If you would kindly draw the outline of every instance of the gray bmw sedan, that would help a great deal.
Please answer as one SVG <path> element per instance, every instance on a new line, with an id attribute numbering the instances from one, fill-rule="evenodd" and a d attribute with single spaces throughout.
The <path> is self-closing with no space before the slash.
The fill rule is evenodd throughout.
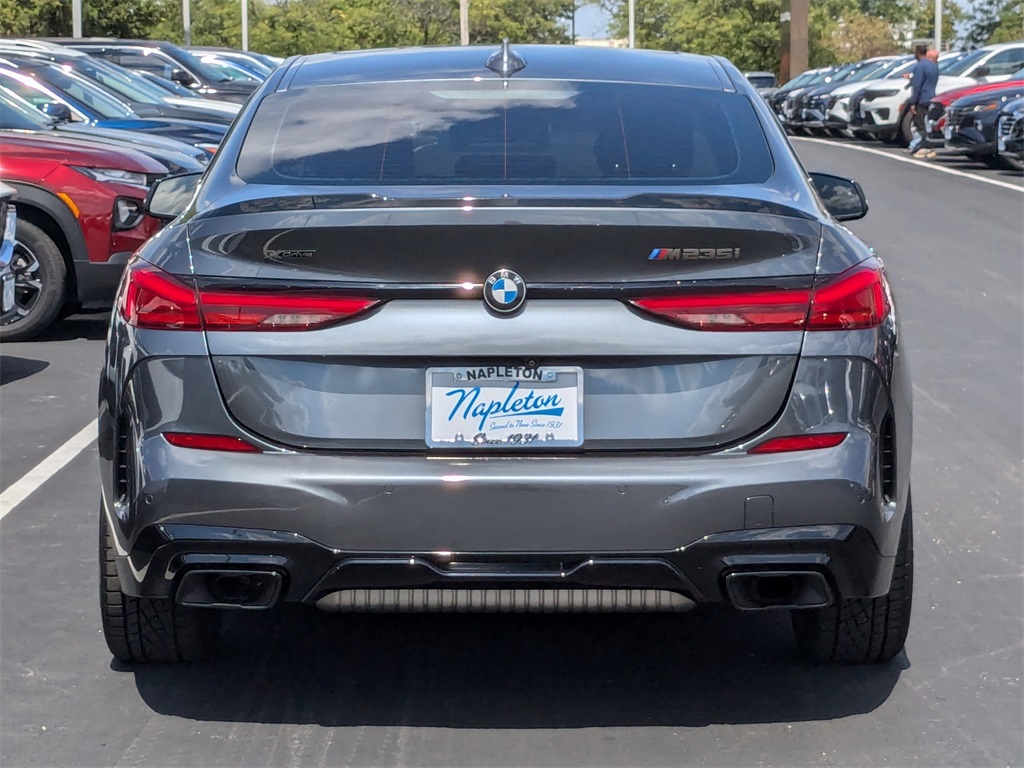
<path id="1" fill-rule="evenodd" d="M 737 69 L 722 58 L 659 52 L 515 45 L 502 46 L 368 51 L 296 57 L 284 62 L 249 99 L 205 174 L 165 178 L 152 189 L 147 209 L 172 222 L 138 251 L 124 273 L 111 323 L 99 397 L 101 470 L 100 587 L 104 634 L 114 657 L 135 662 L 193 660 L 212 651 L 221 612 L 302 603 L 333 611 L 684 611 L 698 603 L 725 602 L 741 610 L 790 610 L 797 643 L 812 659 L 883 662 L 902 650 L 909 625 L 912 580 L 910 383 L 893 299 L 879 258 L 839 222 L 863 217 L 868 203 L 855 181 L 803 170 L 771 110 Z"/>

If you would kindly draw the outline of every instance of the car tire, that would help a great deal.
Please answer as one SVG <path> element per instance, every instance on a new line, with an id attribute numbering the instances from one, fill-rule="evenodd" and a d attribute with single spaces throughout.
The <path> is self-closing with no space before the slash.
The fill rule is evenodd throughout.
<path id="1" fill-rule="evenodd" d="M 113 539 L 108 527 L 105 513 L 101 507 L 99 537 L 100 594 L 101 623 L 108 650 L 120 661 L 132 663 L 177 662 L 197 661 L 208 657 L 215 648 L 220 616 L 215 611 L 182 607 L 169 598 L 143 598 L 127 595 L 121 590 L 114 557 Z"/>
<path id="2" fill-rule="evenodd" d="M 16 225 L 14 262 L 16 277 L 16 303 L 25 312 L 20 318 L 0 327 L 0 341 L 23 341 L 35 337 L 51 325 L 60 311 L 65 299 L 67 275 L 65 262 L 57 245 L 42 229 L 25 220 L 19 220 Z"/>
<path id="3" fill-rule="evenodd" d="M 913 139 L 913 117 L 908 109 L 903 115 L 899 123 L 898 129 L 893 136 L 893 142 L 903 146 L 909 147 Z"/>
<path id="4" fill-rule="evenodd" d="M 819 609 L 796 610 L 792 612 L 792 623 L 798 646 L 802 653 L 814 661 L 862 664 L 886 662 L 894 657 L 903 649 L 909 628 L 913 587 L 913 546 L 911 501 L 908 497 L 889 593 L 876 598 L 837 599 L 833 605 Z"/>

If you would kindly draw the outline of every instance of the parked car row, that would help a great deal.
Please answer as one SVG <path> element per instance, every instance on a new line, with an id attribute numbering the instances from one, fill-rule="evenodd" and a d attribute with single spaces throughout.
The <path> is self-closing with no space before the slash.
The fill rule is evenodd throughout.
<path id="1" fill-rule="evenodd" d="M 938 61 L 940 75 L 935 99 L 928 106 L 926 145 L 968 155 L 991 166 L 1022 168 L 1019 143 L 1021 99 L 1024 95 L 1024 41 L 988 46 L 971 51 L 952 51 L 941 54 Z M 913 137 L 912 116 L 909 109 L 910 77 L 916 59 L 910 55 L 877 57 L 845 65 L 807 71 L 777 89 L 762 92 L 788 131 L 843 136 L 909 145 Z"/>
<path id="2" fill-rule="evenodd" d="M 0 340 L 28 339 L 44 331 L 56 318 L 79 307 L 109 304 L 124 266 L 131 254 L 163 225 L 161 221 L 146 214 L 145 201 L 153 184 L 164 176 L 203 172 L 248 95 L 270 74 L 280 59 L 226 49 L 185 49 L 165 42 L 86 39 L 0 39 L 0 226 L 0 281 L 5 299 L 0 320 Z"/>

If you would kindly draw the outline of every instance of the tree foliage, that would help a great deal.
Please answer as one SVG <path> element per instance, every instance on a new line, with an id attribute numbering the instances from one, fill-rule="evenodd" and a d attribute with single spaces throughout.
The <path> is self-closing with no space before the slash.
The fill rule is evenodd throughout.
<path id="1" fill-rule="evenodd" d="M 249 44 L 252 49 L 280 55 L 364 48 L 458 43 L 458 0 L 249 0 Z M 637 0 L 636 37 L 638 47 L 725 55 L 744 70 L 776 70 L 780 59 L 779 16 L 782 0 Z M 905 33 L 919 39 L 933 36 L 933 0 L 814 0 L 809 10 L 809 65 L 819 66 L 893 52 Z M 470 0 L 470 42 L 496 43 L 506 36 L 517 42 L 568 42 L 566 22 L 575 0 Z M 85 35 L 154 38 L 183 42 L 181 0 L 83 0 Z M 71 31 L 71 0 L 0 0 L 0 35 L 69 35 Z M 241 47 L 240 0 L 191 0 L 192 43 Z M 1024 35 L 1024 3 L 1020 0 L 977 0 L 967 39 L 977 44 L 1017 39 Z M 626 37 L 627 0 L 590 0 L 602 3 L 613 15 L 611 34 Z M 954 27 L 966 17 L 957 0 L 944 0 L 944 40 L 954 40 Z"/>
<path id="2" fill-rule="evenodd" d="M 988 42 L 993 43 L 1012 42 L 1024 38 L 1024 2 L 1017 0 L 1017 2 L 1008 2 L 1002 10 L 999 23 L 993 31 Z"/>
<path id="3" fill-rule="evenodd" d="M 160 0 L 83 0 L 83 34 L 87 36 L 112 36 L 128 38 L 148 35 L 166 11 Z M 55 36 L 72 34 L 72 13 L 70 0 L 0 0 L 0 35 Z"/>
<path id="4" fill-rule="evenodd" d="M 459 43 L 458 0 L 249 0 L 249 48 L 279 55 L 391 46 L 451 44 Z M 472 0 L 470 7 L 471 42 L 494 43 L 506 36 L 518 42 L 569 42 L 565 21 L 572 8 L 572 0 Z M 184 34 L 180 0 L 83 0 L 83 33 L 88 36 L 138 37 L 183 42 Z M 67 36 L 71 34 L 71 0 L 0 0 L 0 35 Z M 241 10 L 239 0 L 190 0 L 192 44 L 241 47 Z"/>
<path id="5" fill-rule="evenodd" d="M 971 23 L 968 26 L 966 37 L 967 41 L 977 45 L 988 43 L 1008 42 L 1024 38 L 1024 4 L 1019 0 L 980 0 L 974 5 Z"/>
<path id="6" fill-rule="evenodd" d="M 636 3 L 636 44 L 641 47 L 725 55 L 742 70 L 778 70 L 780 54 L 779 0 L 644 0 Z M 901 29 L 919 38 L 932 36 L 934 25 L 934 0 L 815 0 L 810 4 L 808 36 L 809 66 L 816 67 L 898 52 Z M 626 0 L 602 0 L 613 15 L 612 36 L 626 37 L 628 24 Z M 954 27 L 964 16 L 958 0 L 944 0 L 944 40 L 954 39 Z"/>
<path id="7" fill-rule="evenodd" d="M 896 53 L 899 45 L 894 38 L 891 25 L 882 18 L 858 13 L 849 18 L 835 33 L 832 45 L 838 63 L 849 63 L 872 57 Z"/>

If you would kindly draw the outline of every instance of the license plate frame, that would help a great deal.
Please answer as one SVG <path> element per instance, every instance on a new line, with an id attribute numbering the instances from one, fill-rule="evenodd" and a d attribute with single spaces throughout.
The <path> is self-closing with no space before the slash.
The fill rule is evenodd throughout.
<path id="1" fill-rule="evenodd" d="M 426 370 L 425 443 L 432 448 L 467 449 L 472 451 L 503 450 L 526 452 L 539 449 L 574 448 L 583 445 L 584 374 L 579 366 L 541 366 L 536 368 L 490 364 L 435 367 Z M 534 396 L 543 399 L 540 408 L 530 407 Z"/>

